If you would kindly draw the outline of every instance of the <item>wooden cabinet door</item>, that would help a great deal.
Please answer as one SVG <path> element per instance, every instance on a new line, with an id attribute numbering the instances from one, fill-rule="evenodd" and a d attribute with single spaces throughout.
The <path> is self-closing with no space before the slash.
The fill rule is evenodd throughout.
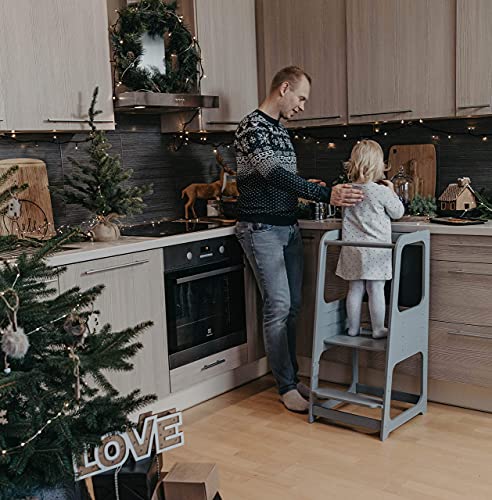
<path id="1" fill-rule="evenodd" d="M 346 53 L 345 0 L 311 0 L 307 3 L 296 0 L 257 0 L 257 23 L 259 82 L 259 95 L 261 101 L 268 93 L 271 81 L 276 72 L 286 66 L 295 65 L 302 67 L 312 78 L 311 94 L 305 110 L 299 117 L 288 122 L 288 126 L 296 127 L 346 123 L 347 118 Z"/>
<path id="2" fill-rule="evenodd" d="M 99 85 L 97 108 L 104 112 L 96 117 L 100 129 L 114 129 L 114 122 L 106 2 L 99 0 L 15 0 L 0 0 L 0 79 L 8 97 L 5 103 L 5 121 L 9 129 L 42 131 L 53 130 L 87 130 L 88 126 L 81 121 L 86 119 L 94 88 Z"/>
<path id="3" fill-rule="evenodd" d="M 234 130 L 242 118 L 258 107 L 257 68 L 254 0 L 201 0 L 196 3 L 196 17 L 197 35 L 202 52 L 203 64 L 206 76 L 201 82 L 201 92 L 206 95 L 218 95 L 220 108 L 216 109 L 202 109 L 202 128 L 208 130 Z"/>
<path id="4" fill-rule="evenodd" d="M 95 285 L 104 284 L 105 288 L 95 303 L 95 308 L 101 312 L 98 318 L 99 327 L 106 323 L 110 323 L 113 331 L 119 331 L 151 319 L 155 324 L 137 339 L 145 346 L 133 359 L 134 370 L 130 372 L 108 373 L 109 378 L 123 395 L 137 388 L 145 394 L 154 393 L 161 399 L 170 393 L 170 386 L 166 329 L 165 322 L 165 308 L 163 258 L 161 249 L 107 258 L 69 265 L 66 272 L 60 276 L 60 287 L 62 291 L 77 285 L 83 290 Z"/>
<path id="5" fill-rule="evenodd" d="M 454 115 L 454 24 L 455 20 L 454 0 L 358 0 L 347 0 L 348 107 L 350 123 L 360 123 L 370 121 L 433 117 Z"/>
<path id="6" fill-rule="evenodd" d="M 492 45 L 492 2 L 488 0 L 457 0 L 457 28 L 456 51 L 456 116 L 462 116 L 488 114 L 492 112 L 491 106 L 492 102 L 492 61 L 490 53 Z"/>
<path id="7" fill-rule="evenodd" d="M 298 321 L 297 336 L 297 353 L 302 356 L 311 358 L 312 352 L 313 333 L 315 314 L 318 265 L 319 243 L 323 232 L 319 230 L 302 230 L 303 254 L 303 262 L 304 266 L 302 294 L 302 303 Z"/>

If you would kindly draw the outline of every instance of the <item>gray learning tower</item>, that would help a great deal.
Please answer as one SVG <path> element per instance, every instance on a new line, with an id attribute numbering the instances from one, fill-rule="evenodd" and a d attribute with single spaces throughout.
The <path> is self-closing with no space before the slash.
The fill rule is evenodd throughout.
<path id="1" fill-rule="evenodd" d="M 391 244 L 359 242 L 340 242 L 340 230 L 325 232 L 320 243 L 311 374 L 311 392 L 309 406 L 309 422 L 313 423 L 318 416 L 332 421 L 380 433 L 380 440 L 385 440 L 391 432 L 417 415 L 425 413 L 427 408 L 429 295 L 430 238 L 429 230 L 402 234 L 394 233 Z M 325 301 L 325 281 L 331 277 L 326 272 L 328 247 L 333 245 L 381 248 L 391 248 L 393 253 L 393 273 L 388 310 L 388 339 L 375 339 L 361 335 L 352 338 L 345 333 L 345 300 Z M 319 387 L 319 375 L 320 359 L 324 352 L 336 346 L 341 346 L 352 350 L 352 382 L 346 391 Z M 392 390 L 394 369 L 397 364 L 419 353 L 421 358 L 420 395 Z M 359 382 L 359 354 L 360 350 L 385 352 L 384 387 L 374 387 Z M 381 409 L 381 420 L 342 411 L 338 407 L 346 404 L 353 404 L 368 408 Z M 391 399 L 414 404 L 394 418 L 390 416 Z"/>

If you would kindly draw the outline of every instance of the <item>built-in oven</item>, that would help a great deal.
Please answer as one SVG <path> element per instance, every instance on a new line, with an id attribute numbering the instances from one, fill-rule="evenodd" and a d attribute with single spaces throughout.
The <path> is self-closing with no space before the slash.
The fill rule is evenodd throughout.
<path id="1" fill-rule="evenodd" d="M 167 331 L 170 369 L 173 369 L 246 342 L 246 335 L 243 260 L 241 247 L 234 236 L 221 237 L 164 247 L 164 263 Z"/>

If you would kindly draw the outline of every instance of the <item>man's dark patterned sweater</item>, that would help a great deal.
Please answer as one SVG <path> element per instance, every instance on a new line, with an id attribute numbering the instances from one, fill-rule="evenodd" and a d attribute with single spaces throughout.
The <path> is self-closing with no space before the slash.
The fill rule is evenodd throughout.
<path id="1" fill-rule="evenodd" d="M 295 223 L 298 198 L 304 198 L 309 200 L 329 202 L 332 189 L 309 182 L 297 175 L 296 155 L 287 129 L 277 121 L 258 109 L 244 118 L 239 125 L 236 132 L 235 145 L 237 164 L 237 184 L 240 195 L 238 201 L 238 221 L 259 222 L 276 225 L 290 225 Z"/>

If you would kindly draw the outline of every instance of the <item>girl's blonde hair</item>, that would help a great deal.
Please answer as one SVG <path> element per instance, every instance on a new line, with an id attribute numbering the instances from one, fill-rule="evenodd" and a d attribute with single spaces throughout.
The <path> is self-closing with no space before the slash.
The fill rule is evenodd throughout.
<path id="1" fill-rule="evenodd" d="M 372 140 L 362 140 L 352 148 L 350 159 L 344 164 L 348 178 L 352 182 L 358 181 L 365 182 L 378 181 L 384 178 L 384 173 L 386 169 L 383 151 L 380 145 L 376 142 Z"/>

